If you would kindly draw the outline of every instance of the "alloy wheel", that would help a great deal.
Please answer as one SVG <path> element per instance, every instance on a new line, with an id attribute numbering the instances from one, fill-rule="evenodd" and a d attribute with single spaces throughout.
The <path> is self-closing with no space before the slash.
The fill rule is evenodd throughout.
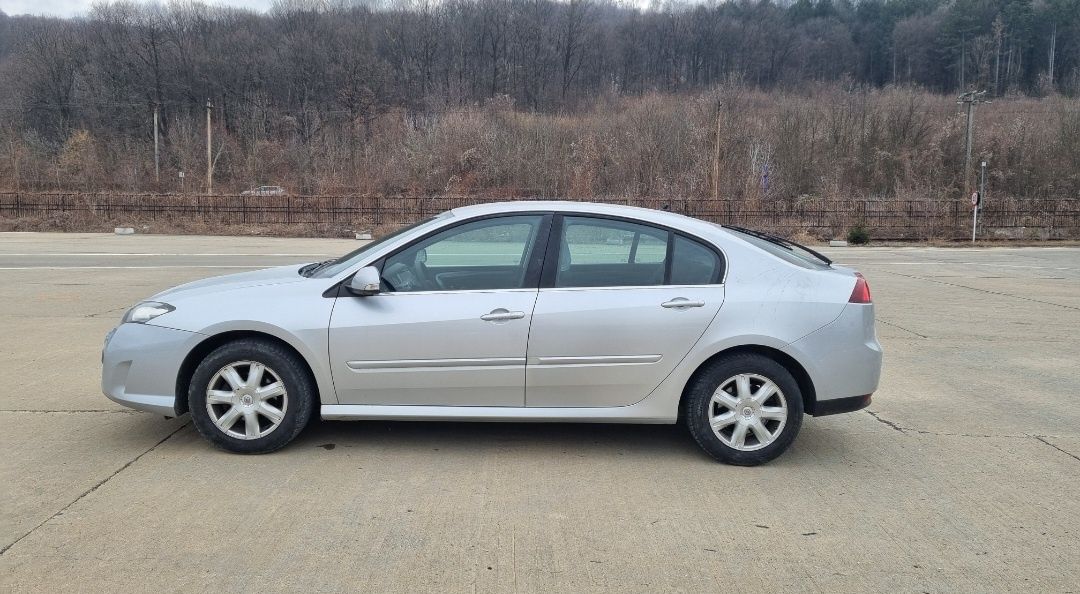
<path id="1" fill-rule="evenodd" d="M 212 421 L 219 430 L 232 437 L 245 440 L 257 439 L 268 435 L 280 426 L 286 414 L 288 403 L 287 390 L 279 375 L 265 364 L 254 361 L 236 361 L 225 366 L 212 376 L 206 391 L 206 407 Z"/>
<path id="2" fill-rule="evenodd" d="M 709 424 L 714 434 L 727 446 L 740 451 L 751 451 L 763 448 L 774 442 L 782 432 L 787 421 L 788 407 L 784 394 L 774 382 L 763 376 L 755 374 L 740 374 L 723 381 L 711 397 L 708 407 Z"/>

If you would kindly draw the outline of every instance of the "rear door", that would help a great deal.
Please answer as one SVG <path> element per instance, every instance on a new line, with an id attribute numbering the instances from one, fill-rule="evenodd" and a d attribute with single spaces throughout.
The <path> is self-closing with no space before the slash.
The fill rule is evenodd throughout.
<path id="1" fill-rule="evenodd" d="M 626 406 L 642 400 L 667 376 L 698 340 L 720 308 L 724 298 L 722 257 L 715 249 L 702 242 L 667 229 L 628 220 L 582 215 L 556 215 L 530 332 L 526 377 L 526 405 L 532 407 L 597 407 Z"/>

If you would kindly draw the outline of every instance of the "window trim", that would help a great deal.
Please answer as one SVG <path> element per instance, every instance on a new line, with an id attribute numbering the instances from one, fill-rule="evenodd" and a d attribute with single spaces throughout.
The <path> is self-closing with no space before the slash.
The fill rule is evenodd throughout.
<path id="1" fill-rule="evenodd" d="M 576 211 L 556 211 L 553 215 L 550 227 L 548 242 L 539 284 L 539 289 L 570 290 L 603 290 L 617 288 L 699 287 L 721 286 L 725 284 L 728 268 L 728 263 L 725 252 L 713 243 L 697 236 L 667 225 L 624 216 Z M 597 287 L 556 287 L 555 282 L 562 245 L 564 222 L 565 217 L 578 218 L 586 218 L 615 221 L 639 225 L 665 231 L 668 241 L 663 285 L 609 285 Z M 718 259 L 720 266 L 710 283 L 691 285 L 672 285 L 670 281 L 673 262 L 674 244 L 674 236 L 679 236 L 696 243 L 712 251 Z"/>

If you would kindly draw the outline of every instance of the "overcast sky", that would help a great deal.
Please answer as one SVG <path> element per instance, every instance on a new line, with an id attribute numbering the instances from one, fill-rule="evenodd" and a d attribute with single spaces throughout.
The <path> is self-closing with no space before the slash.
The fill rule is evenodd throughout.
<path id="1" fill-rule="evenodd" d="M 66 17 L 86 14 L 95 0 L 0 0 L 0 9 L 9 15 L 28 14 L 41 14 Z M 248 8 L 261 11 L 269 10 L 272 0 L 210 0 L 207 4 L 223 4 L 231 6 Z"/>

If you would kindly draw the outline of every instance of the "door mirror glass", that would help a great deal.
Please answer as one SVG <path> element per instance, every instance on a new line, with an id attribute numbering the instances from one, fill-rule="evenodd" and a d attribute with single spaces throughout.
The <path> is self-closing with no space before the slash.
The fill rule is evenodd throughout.
<path id="1" fill-rule="evenodd" d="M 372 266 L 367 266 L 357 271 L 348 283 L 347 288 L 353 294 L 359 296 L 368 296 L 380 294 L 380 274 L 378 269 Z"/>

